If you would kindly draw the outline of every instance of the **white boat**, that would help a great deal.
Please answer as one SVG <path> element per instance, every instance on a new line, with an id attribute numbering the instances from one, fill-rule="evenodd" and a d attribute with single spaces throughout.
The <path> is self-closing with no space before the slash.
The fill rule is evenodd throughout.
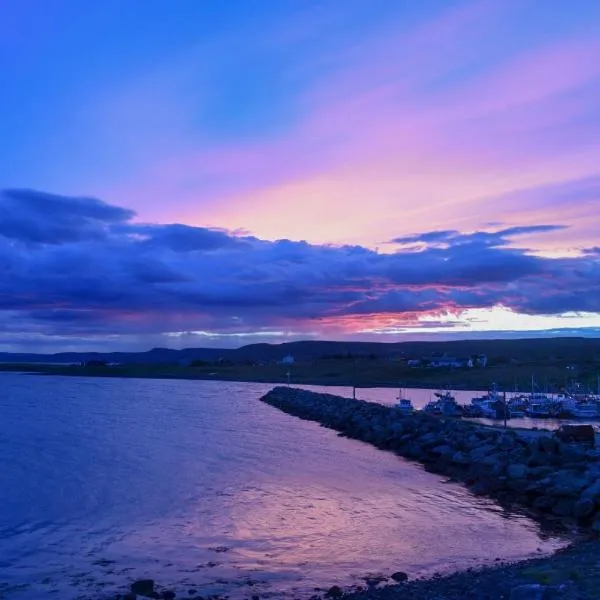
<path id="1" fill-rule="evenodd" d="M 431 414 L 447 416 L 462 416 L 463 412 L 463 408 L 457 403 L 455 397 L 448 391 L 440 391 L 434 393 L 437 399 L 429 402 L 424 408 L 423 410 Z"/>
<path id="2" fill-rule="evenodd" d="M 595 419 L 600 418 L 600 406 L 597 402 L 591 401 L 580 401 L 575 398 L 567 398 L 561 402 L 562 407 L 561 412 L 574 418 Z"/>
<path id="3" fill-rule="evenodd" d="M 402 393 L 402 389 L 400 388 L 398 396 L 396 399 L 397 403 L 395 404 L 395 408 L 407 412 L 411 412 L 415 410 L 411 400 L 406 398 L 403 398 Z"/>
<path id="4" fill-rule="evenodd" d="M 414 407 L 411 400 L 407 399 L 401 398 L 395 406 L 395 408 L 406 412 L 410 412 L 414 411 Z"/>
<path id="5" fill-rule="evenodd" d="M 531 402 L 529 406 L 525 410 L 526 416 L 534 418 L 550 418 L 553 416 L 552 411 L 552 406 L 549 401 L 543 402 Z"/>

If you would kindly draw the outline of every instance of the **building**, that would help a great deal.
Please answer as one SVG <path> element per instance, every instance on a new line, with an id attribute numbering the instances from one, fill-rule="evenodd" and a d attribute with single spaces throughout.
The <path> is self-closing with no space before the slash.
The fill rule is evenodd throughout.
<path id="1" fill-rule="evenodd" d="M 280 364 L 289 365 L 293 364 L 295 363 L 295 359 L 292 355 L 288 355 L 281 359 Z"/>
<path id="2" fill-rule="evenodd" d="M 431 368 L 473 368 L 473 362 L 472 358 L 468 357 L 464 358 L 458 358 L 452 357 L 442 356 L 440 357 L 431 358 L 428 363 Z"/>

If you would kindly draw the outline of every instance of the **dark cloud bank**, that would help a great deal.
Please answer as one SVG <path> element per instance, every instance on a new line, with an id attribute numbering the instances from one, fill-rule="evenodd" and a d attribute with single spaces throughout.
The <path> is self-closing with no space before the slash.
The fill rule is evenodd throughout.
<path id="1" fill-rule="evenodd" d="M 0 326 L 5 335 L 38 335 L 71 337 L 160 334 L 169 331 L 205 330 L 226 333 L 270 328 L 318 329 L 318 323 L 342 317 L 359 319 L 364 315 L 388 313 L 423 313 L 449 308 L 486 307 L 502 304 L 524 314 L 555 314 L 571 311 L 600 312 L 600 256 L 597 248 L 590 248 L 578 258 L 546 258 L 532 255 L 526 248 L 515 248 L 515 240 L 525 235 L 556 230 L 559 226 L 516 227 L 465 234 L 455 231 L 435 231 L 391 240 L 397 252 L 381 254 L 359 246 L 338 247 L 283 240 L 273 242 L 235 235 L 222 230 L 176 224 L 152 225 L 135 223 L 133 212 L 95 199 L 67 197 L 28 190 L 6 190 L 0 194 Z"/>

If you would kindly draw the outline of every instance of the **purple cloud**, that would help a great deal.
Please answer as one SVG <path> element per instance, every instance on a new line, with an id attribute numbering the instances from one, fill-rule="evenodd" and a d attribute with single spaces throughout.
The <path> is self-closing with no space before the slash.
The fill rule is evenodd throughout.
<path id="1" fill-rule="evenodd" d="M 150 225 L 134 223 L 132 211 L 87 198 L 71 198 L 29 191 L 3 193 L 3 217 L 0 238 L 0 321 L 5 332 L 64 337 L 68 339 L 116 335 L 144 336 L 198 330 L 222 334 L 291 327 L 307 332 L 337 325 L 347 335 L 346 326 L 359 327 L 361 318 L 388 315 L 411 319 L 418 328 L 418 317 L 443 311 L 503 305 L 525 314 L 559 314 L 568 311 L 600 312 L 600 261 L 597 253 L 589 252 L 573 258 L 547 258 L 511 246 L 514 237 L 560 230 L 558 225 L 523 226 L 463 234 L 457 231 L 428 232 L 394 239 L 395 244 L 421 244 L 420 248 L 401 248 L 396 252 L 382 254 L 364 247 L 320 245 L 288 240 L 268 241 L 220 230 L 176 224 Z"/>

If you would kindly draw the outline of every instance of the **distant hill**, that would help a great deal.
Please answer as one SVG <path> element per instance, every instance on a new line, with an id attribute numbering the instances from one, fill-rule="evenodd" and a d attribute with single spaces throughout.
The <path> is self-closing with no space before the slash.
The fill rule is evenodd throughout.
<path id="1" fill-rule="evenodd" d="M 263 362 L 277 361 L 290 354 L 298 361 L 314 360 L 332 357 L 373 355 L 379 357 L 405 356 L 409 358 L 427 357 L 435 354 L 459 357 L 485 353 L 489 357 L 501 357 L 511 360 L 540 362 L 545 360 L 578 361 L 600 361 L 600 338 L 558 337 L 554 338 L 461 340 L 447 341 L 418 341 L 396 343 L 321 341 L 302 341 L 277 344 L 253 344 L 234 349 L 206 348 L 191 348 L 179 350 L 158 347 L 145 352 L 73 352 L 50 354 L 20 353 L 0 353 L 0 363 L 55 363 L 70 364 L 93 360 L 131 364 L 175 364 L 197 360 L 215 362 L 221 359 L 236 362 L 252 361 Z"/>

